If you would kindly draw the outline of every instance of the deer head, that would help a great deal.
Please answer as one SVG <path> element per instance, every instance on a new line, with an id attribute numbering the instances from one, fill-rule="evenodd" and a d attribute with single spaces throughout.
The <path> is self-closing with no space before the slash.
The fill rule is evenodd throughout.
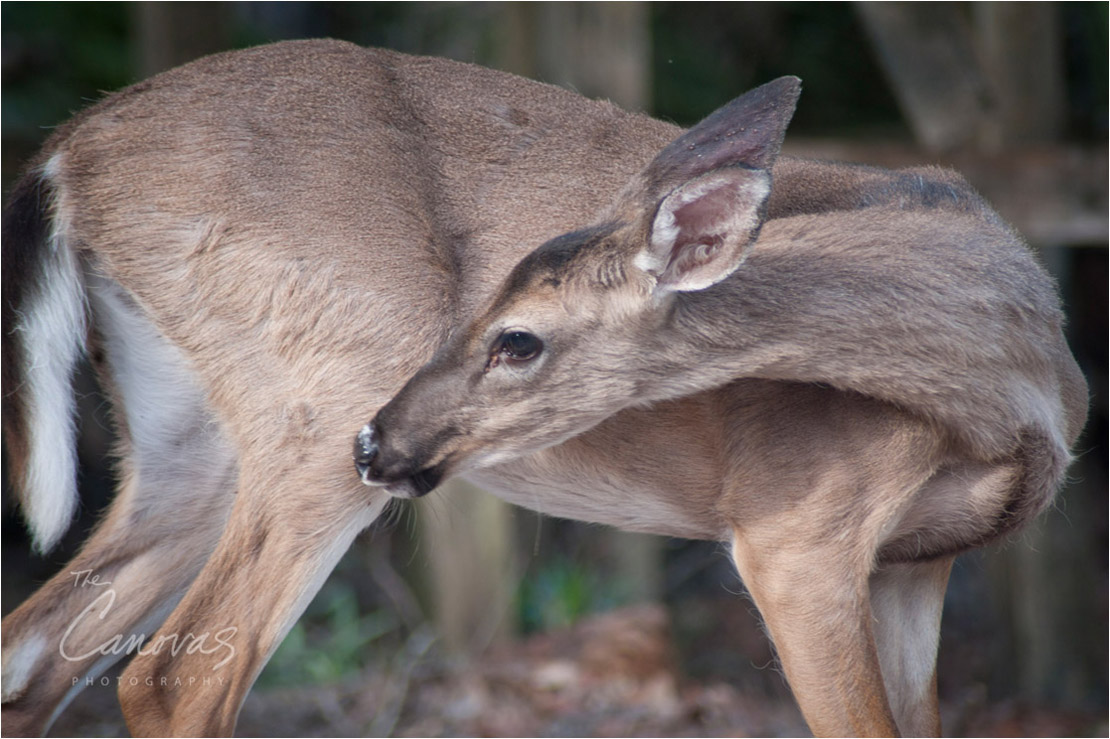
<path id="1" fill-rule="evenodd" d="M 798 78 L 784 77 L 751 91 L 721 108 L 663 149 L 593 225 L 549 240 L 515 266 L 482 315 L 454 335 L 355 438 L 355 463 L 363 482 L 404 498 L 426 494 L 446 476 L 496 464 L 554 445 L 586 430 L 627 406 L 688 394 L 710 385 L 695 369 L 664 359 L 659 348 L 698 340 L 675 321 L 678 294 L 709 289 L 737 270 L 760 231 L 772 185 L 770 173 L 801 90 Z"/>

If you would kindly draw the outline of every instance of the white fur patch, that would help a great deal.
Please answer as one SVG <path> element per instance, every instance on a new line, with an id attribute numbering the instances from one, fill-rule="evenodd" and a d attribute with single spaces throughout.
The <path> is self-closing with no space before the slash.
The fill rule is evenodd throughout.
<path id="1" fill-rule="evenodd" d="M 688 291 L 704 289 L 727 277 L 742 262 L 745 247 L 759 224 L 759 209 L 770 193 L 770 178 L 766 173 L 748 170 L 725 170 L 710 173 L 686 183 L 669 194 L 661 203 L 654 220 L 649 245 L 635 256 L 633 263 L 639 269 L 663 279 L 666 289 Z M 680 254 L 675 254 L 675 246 L 684 230 L 676 215 L 681 209 L 705 197 L 721 198 L 723 192 L 728 199 L 720 204 L 721 210 L 719 217 L 693 225 L 692 241 L 698 242 L 700 236 L 717 236 L 723 241 L 718 246 L 711 248 L 700 242 Z"/>
<path id="2" fill-rule="evenodd" d="M 872 575 L 871 590 L 874 635 L 883 677 L 891 707 L 900 726 L 907 736 L 920 736 L 923 728 L 915 723 L 926 716 L 935 689 L 933 684 L 942 611 L 947 581 L 947 564 L 939 560 L 935 562 L 890 566 Z"/>
<path id="3" fill-rule="evenodd" d="M 29 427 L 28 458 L 22 503 L 25 516 L 33 533 L 36 549 L 45 552 L 54 547 L 70 525 L 77 506 L 76 469 L 76 404 L 72 386 L 72 377 L 83 350 L 86 331 L 86 310 L 81 269 L 76 255 L 66 240 L 69 222 L 64 193 L 58 190 L 53 207 L 53 229 L 47 247 L 43 276 L 14 329 L 20 332 L 27 363 L 24 373 Z M 47 176 L 58 169 L 58 154 L 43 168 Z"/>
<path id="4" fill-rule="evenodd" d="M 44 635 L 36 634 L 11 647 L 5 645 L 2 658 L 2 702 L 8 702 L 17 698 L 24 692 L 39 660 L 47 646 L 47 639 Z"/>
<path id="5" fill-rule="evenodd" d="M 119 284 L 90 270 L 86 279 L 92 318 L 103 340 L 107 368 L 114 381 L 118 404 L 117 411 L 123 413 L 130 442 L 128 466 L 137 476 L 142 493 L 130 503 L 136 513 L 152 519 L 182 516 L 180 507 L 187 502 L 190 516 L 213 515 L 226 504 L 219 503 L 235 488 L 236 456 L 219 423 L 211 414 L 200 379 L 184 351 L 164 336 L 143 310 Z M 225 513 L 218 516 L 222 528 Z"/>
<path id="6" fill-rule="evenodd" d="M 633 263 L 637 268 L 657 276 L 665 270 L 669 261 L 669 256 L 678 237 L 680 232 L 674 216 L 673 209 L 660 207 L 653 224 L 650 240 L 650 248 L 642 250 L 636 255 Z"/>
<path id="7" fill-rule="evenodd" d="M 88 274 L 88 291 L 95 321 L 105 343 L 108 366 L 120 394 L 134 451 L 145 474 L 151 474 L 165 466 L 165 459 L 175 459 L 174 468 L 178 470 L 188 461 L 180 458 L 199 445 L 182 443 L 183 438 L 206 432 L 217 433 L 215 428 L 207 429 L 209 421 L 204 393 L 185 354 L 165 337 L 126 292 L 117 283 L 94 274 Z M 208 447 L 199 444 L 201 451 L 208 451 Z"/>

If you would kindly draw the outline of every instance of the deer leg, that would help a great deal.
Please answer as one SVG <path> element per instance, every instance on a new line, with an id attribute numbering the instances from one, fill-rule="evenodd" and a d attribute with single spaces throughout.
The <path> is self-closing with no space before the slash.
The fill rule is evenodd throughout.
<path id="1" fill-rule="evenodd" d="M 817 736 L 896 736 L 898 731 L 886 694 L 872 630 L 872 616 L 868 591 L 868 561 L 846 556 L 835 534 L 828 535 L 829 545 L 807 547 L 804 541 L 789 541 L 790 532 L 779 530 L 775 543 L 768 543 L 749 529 L 734 528 L 733 555 L 740 574 L 763 617 L 786 676 L 807 723 Z"/>
<path id="2" fill-rule="evenodd" d="M 176 604 L 213 549 L 233 498 L 235 474 L 233 461 L 225 451 L 222 464 L 218 452 L 211 457 L 209 472 L 177 481 L 148 482 L 140 469 L 122 485 L 107 515 L 73 560 L 3 621 L 3 713 L 5 733 L 41 734 L 79 691 L 126 654 L 142 636 L 153 633 Z"/>
<path id="3" fill-rule="evenodd" d="M 892 633 L 876 634 L 876 615 L 888 620 L 887 598 L 874 608 L 871 589 L 878 553 L 896 533 L 943 457 L 943 444 L 931 428 L 889 406 L 815 386 L 757 385 L 758 396 L 744 395 L 745 386 L 734 387 L 737 415 L 730 428 L 735 437 L 729 449 L 730 467 L 718 509 L 731 528 L 735 564 L 762 615 L 802 714 L 815 734 L 837 736 L 894 736 L 900 731 L 883 672 L 887 665 L 876 639 L 890 640 Z M 928 639 L 935 639 L 936 625 L 927 623 Z M 905 630 L 921 628 L 921 623 L 905 622 Z"/>
<path id="4" fill-rule="evenodd" d="M 5 735 L 40 735 L 81 689 L 135 648 L 145 635 L 151 635 L 175 606 L 213 550 L 231 509 L 237 474 L 235 452 L 208 411 L 203 396 L 179 354 L 116 291 L 107 286 L 92 295 L 106 358 L 100 369 L 102 382 L 111 390 L 121 434 L 122 481 L 107 513 L 73 560 L 3 621 L 3 718 Z"/>
<path id="5" fill-rule="evenodd" d="M 242 467 L 239 496 L 216 550 L 160 631 L 142 648 L 121 677 L 120 699 L 129 729 L 134 735 L 231 735 L 242 702 L 262 668 L 359 531 L 369 525 L 386 506 L 386 494 L 368 494 L 352 472 L 340 480 L 325 484 L 338 468 L 347 471 L 351 462 L 340 453 L 339 459 L 328 459 L 330 469 L 311 472 L 311 465 L 289 466 L 254 475 Z"/>
<path id="6" fill-rule="evenodd" d="M 924 562 L 891 564 L 881 567 L 870 578 L 871 604 L 874 617 L 874 632 L 887 693 L 900 730 L 905 736 L 939 736 L 941 729 L 936 689 L 936 661 L 942 608 L 953 557 L 944 557 Z"/>

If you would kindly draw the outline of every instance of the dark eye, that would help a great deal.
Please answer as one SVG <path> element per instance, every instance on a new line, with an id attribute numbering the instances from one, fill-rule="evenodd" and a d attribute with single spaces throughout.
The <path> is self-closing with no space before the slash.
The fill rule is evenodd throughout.
<path id="1" fill-rule="evenodd" d="M 507 360 L 515 362 L 524 362 L 535 358 L 542 351 L 543 343 L 539 338 L 532 334 L 520 331 L 513 331 L 502 335 L 498 347 L 498 353 Z"/>

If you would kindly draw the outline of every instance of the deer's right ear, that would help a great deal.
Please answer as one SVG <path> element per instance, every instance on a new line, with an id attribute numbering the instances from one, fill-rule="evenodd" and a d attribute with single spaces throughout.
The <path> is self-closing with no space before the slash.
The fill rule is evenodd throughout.
<path id="1" fill-rule="evenodd" d="M 756 238 L 763 221 L 766 201 L 771 191 L 771 171 L 800 93 L 800 80 L 786 76 L 755 89 L 725 105 L 663 149 L 644 172 L 647 243 L 635 257 L 635 266 L 655 277 L 657 289 L 665 292 L 699 290 L 723 280 L 740 265 L 749 244 Z"/>

